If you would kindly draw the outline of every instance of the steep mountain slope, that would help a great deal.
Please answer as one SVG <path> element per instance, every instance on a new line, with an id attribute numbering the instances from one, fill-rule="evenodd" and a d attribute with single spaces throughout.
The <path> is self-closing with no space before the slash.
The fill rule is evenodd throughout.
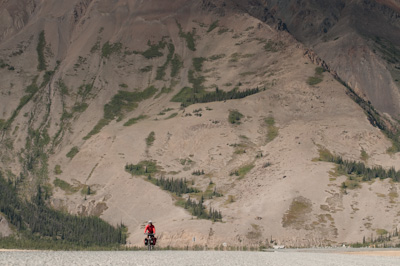
<path id="1" fill-rule="evenodd" d="M 252 14 L 268 22 L 273 21 L 282 21 L 282 28 L 286 29 L 297 39 L 313 50 L 326 62 L 330 69 L 336 73 L 357 92 L 360 96 L 369 101 L 380 111 L 398 119 L 400 111 L 399 99 L 400 77 L 400 12 L 400 1 L 347 1 L 339 0 L 325 2 L 309 0 L 311 1 L 253 1 L 242 6 Z"/>
<path id="2" fill-rule="evenodd" d="M 334 169 L 334 165 L 316 159 L 327 150 L 348 160 L 364 161 L 367 166 L 399 167 L 399 155 L 385 152 L 393 145 L 378 128 L 372 126 L 363 109 L 347 95 L 348 90 L 330 74 L 311 61 L 308 48 L 294 39 L 290 33 L 276 29 L 284 26 L 272 15 L 266 23 L 242 10 L 249 5 L 241 1 L 191 1 L 114 1 L 94 0 L 0 2 L 1 10 L 10 16 L 1 33 L 0 56 L 2 65 L 0 78 L 1 102 L 0 126 L 2 130 L 1 169 L 6 176 L 16 182 L 22 198 L 34 195 L 38 183 L 43 185 L 50 196 L 47 203 L 58 209 L 83 215 L 96 215 L 115 225 L 123 222 L 129 229 L 129 244 L 141 245 L 145 220 L 155 220 L 161 246 L 206 245 L 212 247 L 226 243 L 233 246 L 269 245 L 272 237 L 275 242 L 298 246 L 330 244 L 359 241 L 365 236 L 395 229 L 399 222 L 398 183 L 387 180 L 360 182 L 354 190 L 342 186 L 355 183 Z M 198 219 L 182 207 L 182 199 L 159 188 L 147 180 L 148 173 L 153 177 L 186 178 L 189 184 L 205 194 L 205 207 L 222 211 L 222 222 Z M 137 167 L 140 163 L 149 165 L 145 175 L 135 176 L 125 170 L 131 163 Z M 324 56 L 323 45 L 307 43 Z M 212 99 L 229 91 L 232 97 Z M 149 161 L 157 165 L 157 171 L 151 173 Z M 199 201 L 202 193 L 193 193 L 191 197 Z M 248 97 L 237 97 L 244 90 Z M 214 189 L 220 196 L 211 196 Z"/>

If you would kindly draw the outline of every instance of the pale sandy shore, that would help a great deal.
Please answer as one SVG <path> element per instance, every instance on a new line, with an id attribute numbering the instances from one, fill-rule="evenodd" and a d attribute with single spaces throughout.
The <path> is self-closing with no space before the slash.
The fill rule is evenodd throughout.
<path id="1" fill-rule="evenodd" d="M 307 250 L 291 250 L 266 252 L 208 251 L 126 251 L 39 251 L 32 252 L 20 251 L 8 252 L 0 252 L 0 265 L 12 265 L 52 266 L 56 265 L 75 266 L 87 265 L 91 266 L 116 265 L 150 265 L 199 266 L 218 265 L 220 266 L 265 265 L 312 266 L 341 266 L 345 265 L 358 266 L 396 266 L 400 265 L 400 257 L 388 255 L 392 252 L 380 252 L 375 254 L 386 254 L 382 256 L 370 256 L 366 259 L 365 255 L 354 252 L 350 252 L 335 250 Z M 367 254 L 374 254 L 368 251 Z"/>
<path id="2" fill-rule="evenodd" d="M 369 250 L 367 251 L 359 251 L 345 252 L 342 254 L 358 255 L 377 256 L 387 256 L 400 257 L 400 250 L 382 250 L 374 251 Z"/>

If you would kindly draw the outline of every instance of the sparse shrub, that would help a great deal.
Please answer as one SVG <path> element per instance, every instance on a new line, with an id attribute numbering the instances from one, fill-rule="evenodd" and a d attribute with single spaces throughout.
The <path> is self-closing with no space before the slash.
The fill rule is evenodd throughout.
<path id="1" fill-rule="evenodd" d="M 218 35 L 222 35 L 222 34 L 227 32 L 230 30 L 227 28 L 223 28 L 225 27 L 221 28 L 218 30 Z"/>
<path id="2" fill-rule="evenodd" d="M 361 160 L 366 161 L 369 159 L 369 155 L 367 153 L 363 148 L 361 151 L 361 155 L 360 156 Z"/>
<path id="3" fill-rule="evenodd" d="M 37 67 L 39 71 L 43 71 L 46 70 L 47 64 L 46 66 L 46 61 L 44 51 L 46 44 L 45 36 L 45 32 L 43 31 L 41 31 L 39 35 L 37 47 L 36 49 L 38 57 L 38 65 Z"/>
<path id="4" fill-rule="evenodd" d="M 54 169 L 54 174 L 58 175 L 62 173 L 61 166 L 60 165 L 56 165 Z"/>
<path id="5" fill-rule="evenodd" d="M 3 119 L 0 119 L 0 130 L 2 130 L 6 123 L 7 122 Z"/>
<path id="6" fill-rule="evenodd" d="M 177 113 L 173 113 L 166 118 L 165 119 L 165 120 L 173 118 L 177 116 L 179 114 Z"/>
<path id="7" fill-rule="evenodd" d="M 71 159 L 79 152 L 79 148 L 77 146 L 73 146 L 75 147 L 72 147 L 70 151 L 66 154 L 66 158 L 67 157 Z"/>
<path id="8" fill-rule="evenodd" d="M 163 56 L 163 53 L 158 50 L 162 49 L 161 50 L 165 48 L 166 44 L 166 42 L 162 40 L 163 41 L 160 41 L 156 44 L 151 44 L 151 43 L 149 40 L 148 43 L 147 43 L 149 47 L 146 51 L 142 52 L 138 52 L 142 55 L 147 59 L 150 59 Z"/>
<path id="9" fill-rule="evenodd" d="M 141 161 L 136 165 L 132 164 L 128 164 L 125 166 L 125 170 L 133 175 L 138 175 L 136 176 L 144 175 L 148 175 L 159 172 L 158 171 L 158 168 L 156 162 L 154 161 Z"/>
<path id="10" fill-rule="evenodd" d="M 334 155 L 324 148 L 319 149 L 320 156 L 318 159 L 322 161 L 332 162 L 337 164 L 336 170 L 339 174 L 348 176 L 348 179 L 345 183 L 346 186 L 350 188 L 355 188 L 359 186 L 358 182 L 365 181 L 370 181 L 376 178 L 384 179 L 389 178 L 396 182 L 400 182 L 400 171 L 396 171 L 394 167 L 391 167 L 388 171 L 381 166 L 377 166 L 370 168 L 366 167 L 364 163 L 360 162 L 345 160 L 340 156 Z"/>
<path id="11" fill-rule="evenodd" d="M 124 126 L 130 126 L 136 123 L 140 120 L 146 119 L 148 117 L 145 115 L 140 115 L 140 116 L 133 118 L 129 119 L 125 124 L 124 122 Z"/>
<path id="12" fill-rule="evenodd" d="M 180 57 L 179 55 L 175 54 L 171 61 L 171 77 L 176 77 L 180 70 L 183 66 L 183 62 Z"/>
<path id="13" fill-rule="evenodd" d="M 266 120 L 264 120 L 267 126 L 267 142 L 271 142 L 273 140 L 278 136 L 278 132 L 279 130 L 275 125 L 275 121 L 273 117 L 271 116 L 268 117 L 264 119 Z"/>
<path id="14" fill-rule="evenodd" d="M 244 177 L 246 177 L 244 176 L 254 168 L 254 164 L 248 164 L 243 166 L 238 169 L 238 175 L 240 179 Z"/>
<path id="15" fill-rule="evenodd" d="M 206 174 L 204 172 L 204 170 L 195 170 L 197 171 L 193 171 L 192 174 L 193 175 L 197 175 L 198 176 Z"/>
<path id="16" fill-rule="evenodd" d="M 85 111 L 88 107 L 88 104 L 86 103 L 77 103 L 73 106 L 72 111 L 75 112 L 81 112 L 81 113 Z"/>
<path id="17" fill-rule="evenodd" d="M 58 187 L 64 191 L 70 193 L 74 193 L 78 191 L 80 189 L 77 187 L 73 187 L 72 185 L 65 181 L 58 178 L 56 178 L 53 182 L 53 184 L 57 187 Z"/>
<path id="18" fill-rule="evenodd" d="M 122 121 L 124 113 L 132 111 L 138 106 L 137 102 L 147 99 L 153 96 L 157 91 L 157 90 L 154 86 L 150 86 L 141 92 L 132 92 L 119 90 L 117 94 L 113 96 L 112 100 L 104 106 L 104 118 L 111 120 L 117 118 L 119 122 L 121 119 Z"/>
<path id="19" fill-rule="evenodd" d="M 266 168 L 272 165 L 270 162 L 266 162 L 263 166 L 263 168 Z"/>
<path id="20" fill-rule="evenodd" d="M 149 133 L 148 137 L 146 139 L 146 144 L 148 147 L 152 145 L 153 145 L 153 144 L 155 140 L 155 132 L 153 131 L 150 133 Z"/>
<path id="21" fill-rule="evenodd" d="M 242 114 L 237 110 L 230 110 L 229 113 L 228 119 L 229 123 L 234 124 L 241 124 L 240 120 L 245 116 Z"/>
<path id="22" fill-rule="evenodd" d="M 107 58 L 109 58 L 112 54 L 117 53 L 119 53 L 122 47 L 122 43 L 118 42 L 119 43 L 109 43 L 109 41 L 107 41 L 107 42 L 103 44 L 102 49 L 102 57 Z"/>
<path id="23" fill-rule="evenodd" d="M 86 140 L 88 139 L 92 136 L 99 133 L 103 127 L 104 127 L 110 123 L 110 120 L 108 119 L 102 118 L 104 119 L 100 119 L 93 129 L 82 139 Z"/>
<path id="24" fill-rule="evenodd" d="M 211 24 L 210 25 L 207 31 L 207 33 L 208 33 L 212 31 L 217 27 L 218 27 L 218 25 L 219 21 L 217 20 L 215 21 Z"/>
<path id="25" fill-rule="evenodd" d="M 200 72 L 202 71 L 203 63 L 203 62 L 207 60 L 206 58 L 202 57 L 197 57 L 193 58 L 193 66 L 195 70 L 195 71 Z"/>
<path id="26" fill-rule="evenodd" d="M 206 60 L 213 61 L 218 60 L 223 58 L 227 55 L 223 54 L 216 54 L 211 56 Z"/>
<path id="27" fill-rule="evenodd" d="M 322 78 L 321 77 L 317 77 L 313 76 L 315 77 L 309 77 L 307 80 L 307 84 L 311 85 L 312 86 L 317 84 L 321 82 L 322 82 Z"/>
<path id="28" fill-rule="evenodd" d="M 192 51 L 196 51 L 195 45 L 195 41 L 194 38 L 196 31 L 194 27 L 192 30 L 192 32 L 183 32 L 182 29 L 181 25 L 177 22 L 176 22 L 179 29 L 179 35 L 180 37 L 185 39 L 188 49 Z"/>
<path id="29" fill-rule="evenodd" d="M 321 82 L 322 82 L 323 78 L 323 75 L 322 75 L 325 70 L 321 67 L 316 67 L 315 70 L 315 75 L 313 77 L 309 77 L 307 80 L 307 84 L 311 85 L 312 86 L 317 84 Z"/>
<path id="30" fill-rule="evenodd" d="M 167 56 L 166 62 L 161 66 L 157 68 L 156 79 L 157 80 L 162 80 L 165 75 L 165 71 L 171 61 L 175 51 L 175 48 L 173 44 L 171 43 L 170 43 L 167 45 L 169 52 Z"/>
<path id="31" fill-rule="evenodd" d="M 78 95 L 79 95 L 83 98 L 81 99 L 86 99 L 90 94 L 90 93 L 93 88 L 93 84 L 82 84 L 78 89 Z"/>
<path id="32" fill-rule="evenodd" d="M 151 65 L 147 65 L 149 66 L 146 66 L 140 69 L 140 72 L 144 73 L 149 72 L 152 70 L 153 66 Z"/>
<path id="33" fill-rule="evenodd" d="M 273 52 L 273 53 L 277 52 L 283 48 L 284 48 L 284 43 L 282 41 L 276 42 L 275 42 L 272 40 L 267 40 L 264 46 L 264 50 L 267 52 Z"/>

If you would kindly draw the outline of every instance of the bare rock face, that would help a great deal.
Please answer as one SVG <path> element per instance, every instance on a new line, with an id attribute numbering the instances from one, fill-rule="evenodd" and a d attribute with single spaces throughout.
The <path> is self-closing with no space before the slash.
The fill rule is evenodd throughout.
<path id="1" fill-rule="evenodd" d="M 36 9 L 36 5 L 35 0 L 13 1 L 4 0 L 0 2 L 0 15 L 1 19 L 0 28 L 0 41 L 8 37 L 13 35 L 23 28 L 29 20 L 30 16 L 34 13 Z"/>
<path id="2" fill-rule="evenodd" d="M 393 118 L 399 118 L 400 110 L 400 96 L 399 92 L 400 84 L 400 70 L 399 66 L 400 58 L 400 6 L 399 1 L 345 1 L 341 0 L 329 1 L 275 1 L 253 1 L 243 5 L 249 13 L 263 20 L 272 23 L 279 19 L 283 22 L 288 31 L 298 40 L 316 52 L 339 77 L 359 92 L 360 96 L 369 101 L 381 112 L 390 114 Z M 264 7 L 264 13 L 260 13 L 260 6 Z M 275 19 L 266 19 L 271 16 L 265 14 L 271 14 Z"/>

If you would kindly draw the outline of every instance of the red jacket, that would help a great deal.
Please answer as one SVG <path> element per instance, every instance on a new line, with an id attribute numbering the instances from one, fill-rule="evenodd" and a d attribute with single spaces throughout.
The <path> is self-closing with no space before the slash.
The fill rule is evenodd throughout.
<path id="1" fill-rule="evenodd" d="M 147 231 L 152 234 L 155 234 L 155 229 L 154 225 L 147 224 L 145 228 L 145 232 L 144 230 L 145 234 Z"/>

